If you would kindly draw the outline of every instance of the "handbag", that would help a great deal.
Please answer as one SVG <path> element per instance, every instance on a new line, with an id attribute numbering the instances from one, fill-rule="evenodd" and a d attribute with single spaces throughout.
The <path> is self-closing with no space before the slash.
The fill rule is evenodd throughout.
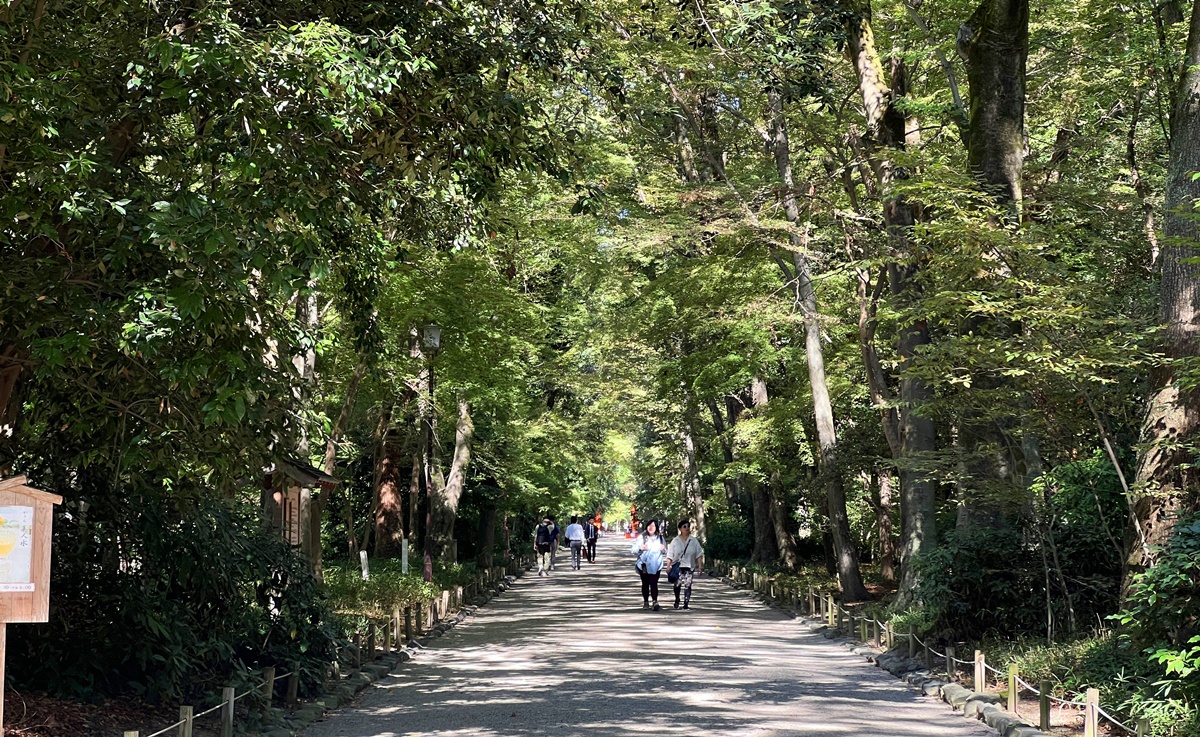
<path id="1" fill-rule="evenodd" d="M 672 584 L 677 583 L 681 574 L 681 561 L 674 561 L 668 573 L 667 578 L 668 582 Z M 689 539 L 684 549 L 681 553 L 681 557 L 687 553 L 691 540 Z"/>

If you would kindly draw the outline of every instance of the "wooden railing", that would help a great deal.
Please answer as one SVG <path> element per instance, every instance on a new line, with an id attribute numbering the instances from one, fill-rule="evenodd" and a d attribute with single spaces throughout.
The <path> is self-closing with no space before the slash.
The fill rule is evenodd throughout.
<path id="1" fill-rule="evenodd" d="M 839 603 L 834 592 L 811 587 L 798 587 L 779 582 L 775 577 L 735 564 L 714 560 L 711 569 L 732 583 L 745 586 L 779 604 L 789 606 L 798 614 L 823 622 L 829 629 L 844 633 L 860 642 L 882 650 L 894 650 L 898 639 L 906 641 L 908 657 L 922 662 L 932 675 L 940 670 L 953 683 L 959 679 L 964 666 L 971 667 L 973 691 L 982 692 L 989 686 L 989 673 L 1007 687 L 1007 710 L 1019 717 L 1019 695 L 1024 690 L 1039 698 L 1039 730 L 1049 732 L 1051 704 L 1083 710 L 1083 737 L 1098 737 L 1101 718 L 1129 734 L 1143 737 L 1150 732 L 1148 719 L 1140 719 L 1131 727 L 1119 721 L 1100 705 L 1098 688 L 1090 688 L 1076 699 L 1062 699 L 1051 695 L 1051 682 L 1042 679 L 1037 688 L 1020 677 L 1018 665 L 1010 662 L 1003 671 L 988 664 L 984 651 L 976 649 L 972 660 L 958 658 L 955 646 L 946 646 L 944 652 L 940 652 L 921 639 L 915 631 L 897 633 L 891 622 L 858 614 Z"/>
<path id="2" fill-rule="evenodd" d="M 336 646 L 334 658 L 326 668 L 325 686 L 334 686 L 343 679 L 342 666 L 344 661 L 354 675 L 366 664 L 402 649 L 417 637 L 429 631 L 480 595 L 497 586 L 508 575 L 516 576 L 532 562 L 531 556 L 519 556 L 506 565 L 490 568 L 467 584 L 442 591 L 440 595 L 402 608 L 397 606 L 387 618 L 368 618 L 345 635 L 350 647 Z M 220 737 L 232 737 L 237 716 L 237 702 L 248 697 L 255 702 L 255 708 L 265 716 L 276 702 L 276 682 L 286 679 L 282 704 L 289 710 L 298 707 L 300 678 L 299 668 L 277 676 L 275 666 L 269 666 L 259 671 L 259 681 L 255 686 L 239 694 L 233 687 L 224 687 L 218 704 L 197 713 L 193 705 L 180 705 L 179 720 L 144 737 L 161 737 L 173 733 L 178 737 L 191 737 L 197 720 L 218 712 Z M 139 731 L 123 731 L 123 737 L 141 737 Z"/>

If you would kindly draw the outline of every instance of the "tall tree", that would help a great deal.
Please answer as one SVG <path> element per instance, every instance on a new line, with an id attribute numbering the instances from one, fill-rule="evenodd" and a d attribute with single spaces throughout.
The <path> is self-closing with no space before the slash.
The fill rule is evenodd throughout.
<path id="1" fill-rule="evenodd" d="M 1129 558 L 1131 576 L 1154 563 L 1159 549 L 1168 539 L 1179 515 L 1200 510 L 1200 483 L 1194 462 L 1200 443 L 1200 393 L 1196 381 L 1196 361 L 1200 356 L 1200 264 L 1196 264 L 1196 250 L 1200 240 L 1200 223 L 1193 212 L 1200 197 L 1200 182 L 1194 175 L 1200 168 L 1200 2 L 1192 6 L 1185 53 L 1171 120 L 1171 135 L 1163 218 L 1164 232 L 1160 253 L 1159 318 L 1164 327 L 1161 339 L 1162 359 L 1151 375 L 1152 385 L 1143 425 L 1136 474 L 1137 493 Z"/>

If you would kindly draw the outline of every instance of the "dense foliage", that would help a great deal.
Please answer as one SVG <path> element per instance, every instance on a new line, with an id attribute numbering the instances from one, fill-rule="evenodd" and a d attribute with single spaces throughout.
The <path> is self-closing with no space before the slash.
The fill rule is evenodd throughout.
<path id="1" fill-rule="evenodd" d="M 1122 715 L 1152 717 L 1157 734 L 1184 734 L 1195 726 L 1200 670 L 1197 635 L 1194 418 L 1200 418 L 1188 319 L 1170 309 L 1191 282 L 1194 126 L 1186 103 L 1200 46 L 1187 3 L 985 0 L 705 0 L 693 3 L 555 0 L 437 3 L 88 2 L 59 4 L 25 0 L 0 11 L 0 468 L 66 497 L 57 521 L 54 621 L 13 636 L 28 683 L 78 693 L 178 693 L 227 678 L 240 663 L 320 659 L 338 633 L 336 615 L 382 610 L 523 550 L 541 513 L 695 517 L 710 554 L 800 576 L 835 575 L 847 601 L 877 599 L 937 639 L 1046 642 L 1025 655 L 1069 692 L 1093 676 Z M 304 499 L 314 525 L 291 550 L 280 543 L 270 486 L 281 461 L 310 464 L 341 481 Z M 359 550 L 383 561 L 367 583 L 356 575 Z M 394 570 L 406 543 L 413 573 Z"/>

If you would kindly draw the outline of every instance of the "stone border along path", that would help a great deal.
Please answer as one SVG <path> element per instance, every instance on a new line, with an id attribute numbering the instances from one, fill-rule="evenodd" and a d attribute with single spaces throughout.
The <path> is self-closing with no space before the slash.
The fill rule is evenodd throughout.
<path id="1" fill-rule="evenodd" d="M 625 538 L 602 538 L 596 563 L 574 573 L 561 555 L 559 568 L 545 579 L 528 572 L 502 597 L 416 654 L 399 673 L 381 678 L 349 706 L 306 728 L 302 737 L 398 737 L 402 735 L 503 736 L 511 735 L 704 736 L 855 735 L 865 737 L 980 737 L 995 734 L 978 722 L 962 720 L 932 699 L 915 693 L 845 649 L 830 647 L 824 636 L 798 628 L 792 618 L 708 577 L 698 577 L 692 611 L 671 611 L 671 593 L 663 581 L 664 612 L 642 611 L 638 581 Z"/>
<path id="2" fill-rule="evenodd" d="M 964 716 L 978 719 L 1004 737 L 1051 737 L 1048 734 L 1022 720 L 1019 716 L 1000 707 L 1003 700 L 999 694 L 977 692 L 935 676 L 918 660 L 908 657 L 906 639 L 904 647 L 885 651 L 878 650 L 866 644 L 860 644 L 835 629 L 829 628 L 823 620 L 806 617 L 781 605 L 765 594 L 757 592 L 748 585 L 739 583 L 724 576 L 721 580 L 732 588 L 747 592 L 752 598 L 781 611 L 787 616 L 800 620 L 808 631 L 839 643 L 848 650 L 903 681 L 922 695 L 939 698 L 956 711 L 961 710 Z"/>

